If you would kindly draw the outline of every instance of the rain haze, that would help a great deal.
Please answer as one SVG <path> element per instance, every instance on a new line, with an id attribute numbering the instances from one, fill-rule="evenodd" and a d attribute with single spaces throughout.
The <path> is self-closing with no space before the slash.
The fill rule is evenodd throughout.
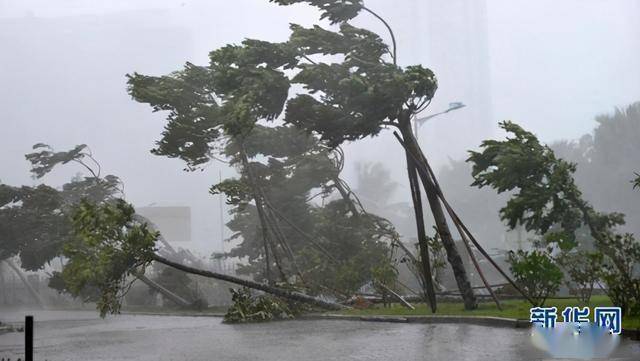
<path id="1" fill-rule="evenodd" d="M 240 206 L 209 190 L 224 179 L 255 176 L 237 159 L 212 159 L 191 171 L 183 159 L 152 154 L 167 128 L 167 111 L 154 112 L 147 101 L 136 101 L 129 92 L 127 75 L 163 76 L 182 69 L 186 63 L 207 66 L 210 52 L 249 39 L 286 43 L 291 35 L 290 23 L 310 27 L 316 24 L 338 32 L 339 26 L 321 18 L 321 10 L 306 3 L 282 6 L 266 0 L 0 0 L 0 185 L 35 187 L 43 183 L 59 189 L 71 179 L 89 175 L 80 163 L 56 167 L 43 178 L 35 178 L 25 157 L 37 143 L 45 143 L 60 152 L 85 143 L 100 166 L 102 176 L 113 174 L 121 179 L 122 195 L 142 215 L 158 223 L 164 237 L 176 248 L 185 248 L 203 262 L 214 262 L 212 255 L 233 251 L 233 270 L 206 268 L 273 284 L 270 277 L 279 271 L 281 280 L 304 278 L 293 259 L 286 277 L 274 251 L 270 262 L 265 227 L 256 189 L 252 195 L 261 221 L 245 227 Z M 640 0 L 397 0 L 365 0 L 366 7 L 381 15 L 393 29 L 397 43 L 397 66 L 404 67 L 420 64 L 436 73 L 437 90 L 425 109 L 411 117 L 415 139 L 429 161 L 445 195 L 482 244 L 505 270 L 510 270 L 506 251 L 536 248 L 529 238 L 545 235 L 567 219 L 544 229 L 523 229 L 522 218 L 510 231 L 498 213 L 513 193 L 498 195 L 492 183 L 481 189 L 471 186 L 469 151 L 481 151 L 481 143 L 487 139 L 504 140 L 507 134 L 498 124 L 509 119 L 537 136 L 541 143 L 549 146 L 560 156 L 579 165 L 574 177 L 585 198 L 600 211 L 625 213 L 627 222 L 620 230 L 640 233 L 640 194 L 631 184 L 640 165 L 630 154 L 640 150 L 640 141 L 620 142 L 625 161 L 592 154 L 598 149 L 598 117 L 613 118 L 635 103 L 633 124 L 620 132 L 640 136 Z M 529 345 L 527 330 L 499 329 L 500 337 L 510 341 L 490 346 L 481 322 L 473 325 L 438 324 L 437 334 L 426 323 L 402 326 L 338 320 L 297 321 L 291 329 L 281 325 L 248 330 L 186 319 L 172 312 L 176 327 L 214 333 L 231 359 L 294 360 L 296 354 L 273 346 L 277 339 L 295 339 L 291 346 L 306 350 L 310 360 L 337 359 L 376 340 L 364 358 L 422 360 L 427 353 L 444 360 L 457 348 L 448 338 L 460 333 L 474 340 L 458 359 L 542 360 L 554 354 Z M 410 156 L 395 138 L 389 125 L 379 133 L 342 143 L 344 162 L 340 177 L 358 197 L 356 204 L 391 221 L 401 242 L 414 245 L 423 242 L 414 211 L 421 198 L 427 233 L 442 233 L 427 190 L 415 200 L 406 167 Z M 60 359 L 77 353 L 86 359 L 126 358 L 139 350 L 172 342 L 172 336 L 162 333 L 165 324 L 153 317 L 128 315 L 104 320 L 83 302 L 83 310 L 69 318 L 50 308 L 36 312 L 36 318 L 61 321 L 66 330 L 62 338 L 88 332 L 87 342 L 97 344 L 112 331 L 116 341 L 95 351 L 69 342 L 51 352 Z M 470 309 L 445 239 L 441 247 L 443 280 L 434 282 L 439 297 L 451 297 Z M 394 273 L 409 286 L 390 287 L 406 297 L 421 297 L 419 310 L 427 311 L 428 282 L 403 260 Z M 3 309 L 0 296 L 0 358 L 5 350 L 16 359 L 22 334 L 3 335 L 1 322 L 21 323 L 19 315 Z M 354 280 L 354 305 L 370 296 L 385 305 L 394 292 L 384 287 L 379 298 L 376 278 Z M 488 303 L 494 296 L 479 268 L 490 267 L 488 260 L 478 266 L 472 252 L 485 252 L 468 245 L 471 256 L 464 259 L 465 266 L 479 269 L 469 275 L 470 282 Z M 189 359 L 204 360 L 210 356 L 208 347 L 186 348 L 190 340 L 207 341 L 182 330 L 175 336 L 182 347 L 160 351 L 170 358 L 194 351 Z M 364 11 L 348 23 L 374 31 L 389 45 L 392 41 L 383 21 Z M 334 193 L 308 202 L 320 209 L 345 193 L 337 185 Z M 621 359 L 640 351 L 638 344 L 624 341 L 618 349 Z M 593 281 L 590 289 L 610 306 L 608 288 Z M 340 297 L 316 291 L 310 292 L 325 302 L 343 304 Z M 496 270 L 486 271 L 490 282 L 511 287 Z M 195 283 L 195 292 L 214 293 L 228 286 L 206 286 Z M 339 342 L 329 355 L 324 355 L 317 342 Z M 558 282 L 557 294 L 566 298 L 574 290 L 567 284 Z M 56 327 L 44 322 L 41 336 L 55 338 Z M 138 320 L 158 335 L 153 340 L 136 328 Z M 265 214 L 286 227 L 292 226 L 272 209 Z M 233 345 L 268 336 L 244 351 Z M 415 347 L 426 336 L 440 348 Z M 72 324 L 85 316 L 93 321 L 76 330 Z M 112 345 L 131 337 L 137 340 L 119 350 Z M 293 255 L 289 245 L 280 244 L 283 259 Z M 321 240 L 323 227 L 304 229 Z M 600 193 L 602 171 L 612 180 L 602 183 L 610 192 Z M 443 201 L 451 229 L 458 225 Z M 304 91 L 296 84 L 289 91 L 289 99 Z M 468 241 L 455 235 L 455 245 L 462 250 Z M 481 313 L 515 320 L 522 315 Z M 271 124 L 287 124 L 284 111 Z M 232 301 L 227 293 L 219 298 L 226 308 Z M 0 231 L 4 206 L 0 187 Z M 309 187 L 308 197 L 326 184 Z M 257 242 L 240 247 L 252 234 Z M 425 182 L 418 166 L 416 182 Z M 637 263 L 630 263 L 637 282 Z M 296 243 L 309 236 L 300 231 Z M 335 58 L 321 54 L 315 61 Z M 47 271 L 59 269 L 49 261 Z M 195 295 L 190 306 L 201 300 Z M 17 261 L 20 253 L 9 254 Z"/>
<path id="2" fill-rule="evenodd" d="M 79 144 L 88 144 L 106 172 L 123 178 L 128 199 L 136 205 L 191 206 L 194 244 L 203 252 L 221 250 L 218 199 L 208 195 L 208 187 L 233 171 L 216 162 L 202 172 L 182 173 L 183 162 L 149 154 L 164 127 L 163 114 L 151 114 L 147 106 L 132 101 L 126 90 L 126 73 L 162 75 L 177 69 L 187 61 L 206 65 L 209 51 L 229 43 L 238 43 L 246 38 L 283 42 L 289 34 L 288 23 L 312 24 L 318 14 L 307 5 L 284 8 L 261 0 L 221 1 L 5 1 L 0 2 L 0 41 L 3 51 L 0 64 L 3 133 L 0 138 L 3 183 L 33 185 L 24 156 L 34 143 L 43 142 L 61 150 Z M 426 114 L 446 110 L 450 102 L 463 102 L 466 107 L 425 124 L 420 130 L 421 141 L 436 167 L 446 166 L 449 159 L 465 159 L 467 150 L 477 147 L 483 139 L 497 135 L 498 121 L 515 120 L 547 141 L 578 138 L 594 129 L 595 116 L 640 99 L 640 30 L 636 21 L 640 5 L 637 1 L 403 1 L 403 7 L 379 0 L 368 3 L 385 14 L 397 33 L 401 64 L 421 63 L 435 71 L 440 86 Z M 353 163 L 360 161 L 383 161 L 404 185 L 404 156 L 389 131 L 380 136 L 347 146 L 346 179 L 353 179 Z M 74 170 L 55 171 L 47 180 L 53 184 L 62 184 L 74 174 Z M 374 18 L 364 17 L 357 22 L 382 32 Z"/>

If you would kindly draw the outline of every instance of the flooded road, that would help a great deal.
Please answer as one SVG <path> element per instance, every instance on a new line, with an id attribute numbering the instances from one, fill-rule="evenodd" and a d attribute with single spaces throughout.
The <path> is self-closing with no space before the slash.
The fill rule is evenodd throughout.
<path id="1" fill-rule="evenodd" d="M 245 360 L 286 361 L 310 360 L 407 360 L 539 360 L 547 358 L 544 353 L 533 348 L 530 343 L 528 330 L 454 324 L 406 324 L 326 320 L 314 321 L 306 320 L 244 325 L 223 325 L 220 318 L 126 315 L 112 316 L 101 320 L 94 311 L 65 312 L 59 311 L 34 311 L 36 322 L 35 334 L 36 360 L 62 361 L 87 360 L 147 360 L 151 361 L 186 360 L 200 361 L 223 360 L 237 361 Z M 15 359 L 22 355 L 24 333 L 0 334 L 0 356 Z M 629 357 L 635 353 L 640 354 L 638 343 L 623 343 L 620 356 Z M 17 322 L 23 319 L 25 312 L 0 312 L 0 320 Z"/>

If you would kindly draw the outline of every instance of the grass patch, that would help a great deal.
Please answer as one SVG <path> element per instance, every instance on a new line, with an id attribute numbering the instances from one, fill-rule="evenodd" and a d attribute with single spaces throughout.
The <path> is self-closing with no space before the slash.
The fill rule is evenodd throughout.
<path id="1" fill-rule="evenodd" d="M 477 309 L 472 311 L 465 311 L 462 302 L 451 302 L 439 301 L 436 315 L 475 316 L 489 316 L 519 319 L 529 319 L 531 305 L 526 300 L 505 300 L 500 302 L 504 310 L 499 311 L 494 302 L 484 302 L 480 303 Z M 342 311 L 342 314 L 361 316 L 387 315 L 392 316 L 401 316 L 432 315 L 430 310 L 424 302 L 417 304 L 412 304 L 417 308 L 414 310 L 410 310 L 398 304 L 394 304 L 389 308 L 384 308 L 377 305 L 373 308 L 365 309 L 353 309 Z M 574 299 L 548 299 L 545 306 L 550 307 L 556 306 L 558 309 L 559 318 L 561 318 L 560 314 L 565 307 L 574 306 L 580 306 L 578 301 Z M 601 306 L 612 306 L 612 303 L 607 296 L 598 295 L 592 297 L 589 305 L 592 313 L 594 307 Z M 636 329 L 640 328 L 640 316 L 633 317 L 623 317 L 623 328 L 630 329 Z"/>

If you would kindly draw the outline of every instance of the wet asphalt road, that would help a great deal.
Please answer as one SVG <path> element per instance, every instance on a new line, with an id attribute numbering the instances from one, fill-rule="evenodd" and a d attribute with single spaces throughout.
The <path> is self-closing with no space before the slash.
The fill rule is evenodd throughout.
<path id="1" fill-rule="evenodd" d="M 278 361 L 319 360 L 462 360 L 466 361 L 481 360 L 542 360 L 548 358 L 547 354 L 531 346 L 529 330 L 454 324 L 407 324 L 325 320 L 314 321 L 306 320 L 243 325 L 223 325 L 220 318 L 122 315 L 100 319 L 95 312 L 85 311 L 64 312 L 60 311 L 35 311 L 36 360 L 65 361 L 84 360 L 135 360 L 146 361 L 191 360 L 196 361 L 227 360 L 231 361 L 252 360 Z M 24 333 L 0 334 L 0 357 L 22 357 Z M 640 343 L 624 342 L 615 356 L 630 359 L 640 359 Z M 0 311 L 0 320 L 16 322 L 23 319 L 26 312 Z"/>

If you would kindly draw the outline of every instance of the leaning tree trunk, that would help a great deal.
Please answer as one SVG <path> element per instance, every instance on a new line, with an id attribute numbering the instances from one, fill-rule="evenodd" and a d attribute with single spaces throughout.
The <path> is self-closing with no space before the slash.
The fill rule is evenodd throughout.
<path id="1" fill-rule="evenodd" d="M 420 173 L 420 177 L 433 215 L 437 230 L 447 254 L 447 259 L 451 266 L 466 309 L 469 310 L 477 308 L 477 300 L 474 294 L 461 257 L 458 251 L 449 228 L 442 206 L 438 198 L 437 191 L 432 180 Z M 423 154 L 413 133 L 409 119 L 404 119 L 401 123 L 400 129 L 406 146 L 406 151 L 410 152 L 410 157 L 418 162 L 426 164 Z"/>
<path id="2" fill-rule="evenodd" d="M 437 309 L 436 297 L 434 285 L 434 280 L 431 269 L 427 239 L 422 206 L 422 202 L 417 173 L 414 162 L 410 156 L 406 153 L 408 174 L 414 211 L 416 220 L 417 231 L 419 251 L 421 260 L 423 288 L 426 300 L 429 302 L 432 313 L 435 313 Z"/>
<path id="3" fill-rule="evenodd" d="M 242 286 L 263 291 L 270 294 L 291 300 L 310 304 L 322 308 L 332 310 L 339 310 L 349 308 L 349 307 L 333 302 L 327 301 L 298 292 L 289 290 L 232 276 L 198 269 L 174 262 L 158 255 L 154 255 L 153 260 L 182 271 L 193 274 L 228 282 Z"/>

